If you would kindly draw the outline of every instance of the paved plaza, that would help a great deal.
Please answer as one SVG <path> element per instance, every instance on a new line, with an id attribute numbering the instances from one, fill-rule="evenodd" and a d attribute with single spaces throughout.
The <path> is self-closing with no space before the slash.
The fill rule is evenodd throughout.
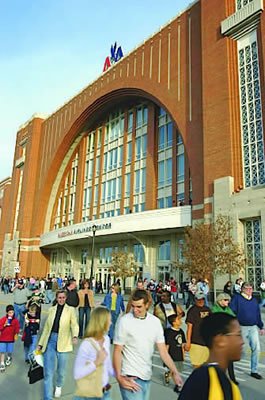
<path id="1" fill-rule="evenodd" d="M 23 356 L 23 344 L 20 338 L 15 346 L 15 350 L 13 364 L 5 370 L 7 371 L 0 375 L 0 399 L 17 400 L 43 400 L 43 383 L 39 382 L 33 385 L 28 384 L 27 372 L 28 368 L 25 364 Z M 241 361 L 235 364 L 235 371 L 237 379 L 240 384 L 240 389 L 244 400 L 264 400 L 265 370 L 265 339 L 264 335 L 261 339 L 262 352 L 260 362 L 260 372 L 264 379 L 260 381 L 255 380 L 249 376 L 250 369 L 249 366 L 249 353 L 244 356 Z M 161 360 L 157 351 L 153 358 L 153 370 L 151 392 L 151 399 L 156 400 L 160 399 L 167 400 L 177 399 L 177 394 L 173 392 L 173 382 L 167 388 L 163 384 L 163 368 Z M 68 366 L 66 383 L 63 388 L 62 397 L 63 400 L 69 400 L 73 398 L 74 388 L 74 381 L 72 375 L 73 364 L 75 355 L 77 348 L 70 356 Z M 5 314 L 5 305 L 13 303 L 13 294 L 4 295 L 0 293 L 0 307 L 1 317 Z M 112 400 L 119 400 L 121 399 L 117 383 L 113 378 L 111 393 Z M 188 354 L 186 356 L 184 371 L 182 375 L 184 380 L 189 376 L 192 370 Z M 42 323 L 43 324 L 47 315 L 48 305 L 44 305 Z M 103 299 L 102 295 L 96 295 L 96 304 L 99 305 Z M 265 322 L 265 309 L 262 315 Z M 186 328 L 183 320 L 183 329 Z"/>

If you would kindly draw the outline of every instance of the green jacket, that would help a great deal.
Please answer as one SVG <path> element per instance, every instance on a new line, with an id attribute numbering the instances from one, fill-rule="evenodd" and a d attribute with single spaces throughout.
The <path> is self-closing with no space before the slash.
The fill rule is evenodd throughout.
<path id="1" fill-rule="evenodd" d="M 211 308 L 212 313 L 219 313 L 221 312 L 226 313 L 232 316 L 235 316 L 234 312 L 232 310 L 229 306 L 225 307 L 222 307 L 218 304 L 220 303 L 215 303 L 212 308 L 212 310 Z"/>

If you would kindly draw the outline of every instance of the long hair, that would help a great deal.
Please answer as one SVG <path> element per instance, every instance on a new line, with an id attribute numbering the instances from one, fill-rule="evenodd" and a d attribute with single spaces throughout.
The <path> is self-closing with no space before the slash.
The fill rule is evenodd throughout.
<path id="1" fill-rule="evenodd" d="M 110 315 L 110 311 L 106 308 L 102 306 L 99 306 L 92 311 L 89 322 L 87 326 L 85 331 L 84 338 L 87 338 L 92 337 L 98 339 L 102 338 L 108 331 L 109 325 Z"/>

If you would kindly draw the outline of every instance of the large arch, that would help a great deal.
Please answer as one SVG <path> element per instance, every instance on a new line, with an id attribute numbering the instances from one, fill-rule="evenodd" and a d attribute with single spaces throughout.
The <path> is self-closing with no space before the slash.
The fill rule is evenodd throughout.
<path id="1" fill-rule="evenodd" d="M 47 210 L 51 208 L 51 202 L 53 198 L 50 193 L 57 193 L 59 182 L 58 175 L 58 171 L 62 170 L 62 165 L 66 158 L 69 158 L 76 147 L 81 136 L 78 137 L 84 125 L 90 120 L 92 122 L 111 105 L 112 106 L 128 99 L 138 99 L 148 100 L 159 106 L 163 107 L 170 116 L 176 127 L 182 136 L 191 171 L 191 177 L 194 184 L 196 188 L 196 177 L 202 177 L 203 173 L 202 168 L 201 155 L 199 150 L 190 145 L 191 138 L 190 138 L 188 126 L 183 125 L 183 118 L 180 118 L 180 124 L 179 122 L 177 106 L 172 102 L 172 98 L 165 94 L 158 97 L 151 93 L 139 88 L 122 88 L 112 91 L 100 97 L 91 104 L 78 116 L 65 135 L 51 162 L 44 181 L 43 190 L 41 190 L 38 204 L 41 206 L 41 212 L 37 211 L 38 216 L 44 216 L 40 224 L 43 233 L 47 228 L 47 222 L 50 218 L 47 214 Z M 197 191 L 195 193 L 195 202 L 201 202 L 202 192 L 200 197 Z"/>

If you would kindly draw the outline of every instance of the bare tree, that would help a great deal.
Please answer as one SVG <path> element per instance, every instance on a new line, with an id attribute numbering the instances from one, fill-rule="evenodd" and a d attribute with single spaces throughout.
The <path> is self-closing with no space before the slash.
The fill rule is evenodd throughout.
<path id="1" fill-rule="evenodd" d="M 232 274 L 238 274 L 245 266 L 245 256 L 242 247 L 234 241 L 232 234 L 232 224 L 230 219 L 226 216 L 219 215 L 214 223 L 209 224 L 199 223 L 192 227 L 185 228 L 185 238 L 183 248 L 183 260 L 177 262 L 177 266 L 189 272 L 190 276 L 197 278 L 205 278 L 212 279 L 214 283 L 217 275 L 228 274 L 230 280 Z"/>
<path id="2" fill-rule="evenodd" d="M 112 264 L 110 269 L 112 274 L 117 278 L 121 278 L 123 282 L 123 288 L 125 291 L 125 288 L 126 278 L 131 277 L 137 275 L 138 271 L 138 268 L 134 258 L 133 254 L 121 251 L 117 251 L 112 253 Z"/>

